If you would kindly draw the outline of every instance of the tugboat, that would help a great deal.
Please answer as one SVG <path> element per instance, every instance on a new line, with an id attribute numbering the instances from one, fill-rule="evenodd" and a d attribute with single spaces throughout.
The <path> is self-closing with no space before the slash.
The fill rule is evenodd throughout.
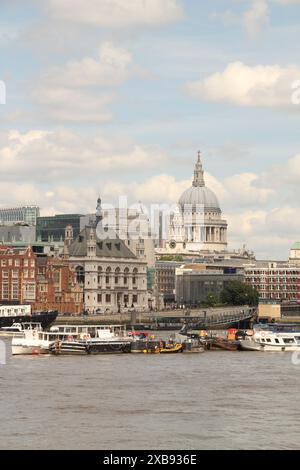
<path id="1" fill-rule="evenodd" d="M 156 346 L 152 348 L 147 347 L 143 350 L 144 354 L 167 354 L 182 353 L 184 350 L 183 345 L 179 343 L 173 344 L 166 344 L 165 342 L 161 342 L 160 346 Z"/>

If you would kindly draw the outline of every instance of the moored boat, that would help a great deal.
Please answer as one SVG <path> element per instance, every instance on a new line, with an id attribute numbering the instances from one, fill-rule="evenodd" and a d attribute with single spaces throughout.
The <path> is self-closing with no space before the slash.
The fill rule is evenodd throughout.
<path id="1" fill-rule="evenodd" d="M 13 326 L 13 323 L 26 323 L 24 322 L 40 323 L 43 329 L 45 329 L 51 325 L 57 318 L 58 312 L 56 311 L 31 312 L 31 305 L 0 305 L 0 328 Z"/>
<path id="2" fill-rule="evenodd" d="M 299 325 L 287 324 L 258 324 L 253 327 L 253 334 L 250 336 L 248 335 L 243 339 L 239 341 L 240 347 L 242 350 L 255 351 L 300 351 L 300 329 Z"/>
<path id="3" fill-rule="evenodd" d="M 147 348 L 147 347 L 143 350 L 144 354 L 167 354 L 182 353 L 184 349 L 182 344 L 181 343 L 177 343 L 175 344 L 171 344 L 161 345 L 161 347 L 156 346 L 153 350 L 153 348 Z"/>
<path id="4" fill-rule="evenodd" d="M 95 331 L 95 337 L 91 337 L 90 333 L 81 333 L 76 336 L 69 334 L 67 338 L 62 340 L 58 340 L 52 343 L 49 347 L 49 351 L 53 354 L 58 355 L 83 354 L 108 354 L 127 353 L 131 352 L 131 348 L 132 338 L 127 336 L 125 328 L 119 325 L 115 325 L 106 328 L 102 327 L 96 330 Z"/>

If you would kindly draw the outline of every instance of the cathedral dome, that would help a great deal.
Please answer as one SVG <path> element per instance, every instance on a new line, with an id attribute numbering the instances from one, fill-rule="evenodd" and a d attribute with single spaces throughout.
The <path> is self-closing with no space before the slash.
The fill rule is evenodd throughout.
<path id="1" fill-rule="evenodd" d="M 193 186 L 187 189 L 181 196 L 179 200 L 179 205 L 183 211 L 185 205 L 192 205 L 192 207 L 203 205 L 205 209 L 209 209 L 217 211 L 220 211 L 219 203 L 217 198 L 213 191 L 206 187 L 201 187 Z"/>
<path id="2" fill-rule="evenodd" d="M 197 162 L 195 166 L 194 174 L 194 178 L 192 186 L 185 191 L 181 196 L 179 200 L 179 205 L 182 211 L 184 210 L 184 206 L 192 206 L 194 209 L 197 205 L 200 206 L 204 206 L 204 209 L 216 211 L 221 212 L 218 200 L 214 192 L 205 186 L 204 177 L 204 172 L 202 167 L 201 156 L 199 151 Z"/>

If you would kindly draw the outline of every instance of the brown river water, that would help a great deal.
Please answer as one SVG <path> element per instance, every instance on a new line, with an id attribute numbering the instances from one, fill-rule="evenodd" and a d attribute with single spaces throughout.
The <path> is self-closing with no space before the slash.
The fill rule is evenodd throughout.
<path id="1" fill-rule="evenodd" d="M 150 449 L 197 449 L 300 449 L 300 365 L 292 365 L 291 353 L 273 353 L 212 351 L 199 354 L 152 355 L 135 354 L 84 356 L 80 357 L 28 356 L 11 357 L 8 352 L 7 365 L 0 365 L 0 449 Z"/>

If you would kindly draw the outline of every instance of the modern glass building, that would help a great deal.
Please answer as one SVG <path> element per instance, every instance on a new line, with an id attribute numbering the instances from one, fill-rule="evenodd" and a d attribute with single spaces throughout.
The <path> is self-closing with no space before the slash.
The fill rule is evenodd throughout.
<path id="1" fill-rule="evenodd" d="M 54 241 L 59 241 L 64 240 L 65 234 L 65 230 L 68 225 L 71 225 L 73 229 L 73 237 L 75 238 L 79 235 L 80 231 L 80 220 L 83 215 L 77 214 L 63 214 L 61 215 L 50 216 L 42 217 L 38 217 L 37 222 L 36 235 L 37 239 L 43 242 Z"/>
<path id="2" fill-rule="evenodd" d="M 10 208 L 0 209 L 0 225 L 13 225 L 19 223 L 23 223 L 31 226 L 35 226 L 37 219 L 40 214 L 40 210 L 38 206 L 24 206 L 22 207 Z"/>

